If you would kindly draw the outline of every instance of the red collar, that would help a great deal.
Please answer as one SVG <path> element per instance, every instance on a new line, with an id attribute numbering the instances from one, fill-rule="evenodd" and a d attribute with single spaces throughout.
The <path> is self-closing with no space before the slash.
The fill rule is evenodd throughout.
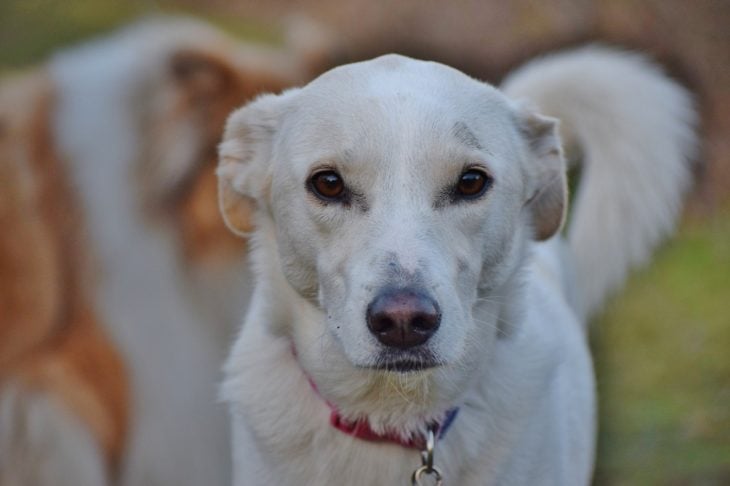
<path id="1" fill-rule="evenodd" d="M 425 448 L 425 439 L 421 435 L 415 436 L 406 441 L 401 435 L 387 430 L 384 434 L 375 433 L 366 418 L 351 422 L 346 421 L 339 413 L 336 409 L 331 407 L 330 420 L 330 424 L 337 429 L 346 434 L 362 440 L 373 442 L 387 442 L 394 443 L 406 448 L 411 448 L 421 450 Z"/>
<path id="2" fill-rule="evenodd" d="M 424 450 L 426 446 L 426 438 L 422 435 L 414 436 L 406 440 L 401 435 L 391 431 L 386 431 L 383 435 L 374 431 L 366 418 L 360 419 L 353 422 L 346 421 L 332 405 L 328 404 L 331 410 L 330 417 L 330 424 L 346 434 L 364 440 L 374 442 L 387 442 L 394 443 L 406 448 L 410 448 L 420 450 Z M 443 420 L 430 425 L 435 428 L 435 435 L 438 439 L 442 439 L 458 413 L 458 406 L 447 411 Z"/>
<path id="3" fill-rule="evenodd" d="M 342 417 L 336 407 L 329 402 L 323 399 L 326 404 L 330 409 L 330 424 L 337 429 L 346 434 L 359 439 L 372 442 L 387 442 L 396 444 L 406 448 L 421 450 L 425 449 L 426 445 L 426 438 L 420 434 L 405 440 L 401 435 L 394 431 L 387 431 L 382 434 L 375 432 L 370 425 L 367 418 L 361 418 L 354 421 L 349 421 Z M 446 411 L 443 419 L 428 425 L 435 429 L 435 435 L 437 439 L 443 438 L 453 422 L 459 410 L 458 406 Z M 322 398 L 313 380 L 304 373 L 313 390 L 320 398 Z M 296 352 L 293 348 L 292 350 L 296 358 Z"/>

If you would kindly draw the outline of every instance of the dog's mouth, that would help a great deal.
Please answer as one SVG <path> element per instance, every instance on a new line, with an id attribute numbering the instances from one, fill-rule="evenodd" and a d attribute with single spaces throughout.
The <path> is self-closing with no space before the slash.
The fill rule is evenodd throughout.
<path id="1" fill-rule="evenodd" d="M 383 351 L 374 364 L 366 367 L 373 369 L 402 373 L 417 372 L 438 367 L 444 365 L 433 354 L 430 350 L 426 349 L 404 350 L 389 350 Z"/>

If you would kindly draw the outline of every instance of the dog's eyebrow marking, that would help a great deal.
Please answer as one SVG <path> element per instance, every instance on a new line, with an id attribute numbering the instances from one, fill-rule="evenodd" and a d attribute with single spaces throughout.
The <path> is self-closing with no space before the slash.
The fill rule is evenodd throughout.
<path id="1" fill-rule="evenodd" d="M 452 128 L 452 133 L 457 140 L 462 143 L 468 147 L 478 150 L 482 150 L 483 148 L 479 142 L 476 136 L 469 128 L 464 122 L 459 121 L 454 124 Z"/>

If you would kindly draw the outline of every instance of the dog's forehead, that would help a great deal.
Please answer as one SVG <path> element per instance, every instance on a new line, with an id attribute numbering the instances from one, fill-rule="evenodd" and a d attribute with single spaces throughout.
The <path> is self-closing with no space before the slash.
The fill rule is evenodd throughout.
<path id="1" fill-rule="evenodd" d="M 371 60 L 338 67 L 324 74 L 300 91 L 297 102 L 297 120 L 294 138 L 301 142 L 298 146 L 316 146 L 324 150 L 346 151 L 355 146 L 374 147 L 380 152 L 400 145 L 424 149 L 428 146 L 435 146 L 440 151 L 449 151 L 453 148 L 468 150 L 488 149 L 487 145 L 500 144 L 505 140 L 503 134 L 513 113 L 509 101 L 497 90 L 454 69 L 438 63 L 415 60 L 400 55 L 387 55 Z"/>
<path id="2" fill-rule="evenodd" d="M 455 69 L 436 62 L 417 60 L 394 54 L 390 54 L 370 60 L 346 65 L 330 70 L 312 82 L 305 88 L 303 93 L 314 100 L 333 99 L 340 103 L 350 101 L 351 103 L 370 102 L 375 99 L 386 100 L 406 106 L 415 102 L 445 105 L 450 104 L 450 110 L 458 109 L 460 103 L 474 99 L 483 99 L 485 103 L 491 99 L 498 104 L 502 99 L 501 95 L 489 85 L 478 81 Z"/>

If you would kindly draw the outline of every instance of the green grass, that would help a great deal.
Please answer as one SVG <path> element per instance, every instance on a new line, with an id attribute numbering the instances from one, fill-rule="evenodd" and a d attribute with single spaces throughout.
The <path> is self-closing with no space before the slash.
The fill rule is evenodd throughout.
<path id="1" fill-rule="evenodd" d="M 0 1 L 0 65 L 6 69 L 18 67 L 31 63 L 39 62 L 60 46 L 69 44 L 80 39 L 105 31 L 141 13 L 140 3 L 134 1 L 120 2 L 105 0 L 90 1 L 86 0 L 67 0 L 54 2 L 45 0 L 24 0 L 20 1 Z"/>
<path id="2" fill-rule="evenodd" d="M 174 1 L 110 0 L 1 0 L 0 5 L 0 71 L 8 71 L 42 61 L 59 48 L 104 32 L 144 15 L 155 14 L 187 14 L 205 18 L 232 34 L 249 40 L 273 44 L 282 43 L 281 33 L 270 25 L 263 25 L 249 19 L 211 14 L 207 12 L 185 7 Z"/>
<path id="3" fill-rule="evenodd" d="M 649 484 L 686 484 L 711 485 L 730 484 L 730 211 L 709 220 L 686 222 L 676 237 L 660 251 L 652 265 L 632 278 L 624 291 L 593 324 L 593 345 L 596 364 L 601 411 L 600 422 L 599 460 L 596 484 L 642 485 Z"/>

